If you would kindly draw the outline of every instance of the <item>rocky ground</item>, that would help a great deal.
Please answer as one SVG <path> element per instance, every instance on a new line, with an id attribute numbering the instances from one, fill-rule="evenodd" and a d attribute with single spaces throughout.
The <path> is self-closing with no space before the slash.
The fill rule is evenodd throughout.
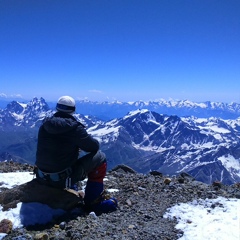
<path id="1" fill-rule="evenodd" d="M 145 240 L 153 239 L 162 240 L 174 240 L 182 236 L 183 232 L 175 229 L 176 222 L 162 217 L 167 209 L 177 203 L 190 201 L 201 198 L 216 198 L 219 196 L 240 198 L 240 184 L 236 184 L 229 186 L 225 186 L 218 182 L 209 185 L 196 181 L 187 174 L 183 173 L 178 176 L 174 177 L 163 176 L 161 173 L 154 171 L 146 175 L 140 174 L 125 166 L 119 166 L 107 173 L 107 178 L 105 185 L 107 189 L 118 189 L 119 191 L 113 194 L 118 200 L 119 206 L 117 211 L 111 213 L 98 216 L 79 211 L 60 219 L 55 219 L 52 223 L 47 226 L 36 226 L 31 229 L 24 228 L 12 230 L 4 239 L 19 240 L 37 239 L 68 240 L 83 240 L 100 239 L 109 240 L 115 239 L 128 240 L 132 239 Z M 21 170 L 26 171 L 32 168 L 28 165 L 7 164 L 0 164 L 0 172 L 13 171 Z"/>

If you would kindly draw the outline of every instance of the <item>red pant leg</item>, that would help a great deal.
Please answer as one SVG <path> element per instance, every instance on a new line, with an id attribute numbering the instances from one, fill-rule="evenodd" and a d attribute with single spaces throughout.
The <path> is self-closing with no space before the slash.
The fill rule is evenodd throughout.
<path id="1" fill-rule="evenodd" d="M 88 173 L 88 180 L 94 182 L 100 182 L 102 183 L 105 176 L 106 176 L 107 164 L 105 161 L 103 164 L 102 164 L 92 171 Z"/>

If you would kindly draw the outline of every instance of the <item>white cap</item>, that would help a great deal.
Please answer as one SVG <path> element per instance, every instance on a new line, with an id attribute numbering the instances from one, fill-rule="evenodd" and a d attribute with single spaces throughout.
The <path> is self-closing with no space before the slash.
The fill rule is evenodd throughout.
<path id="1" fill-rule="evenodd" d="M 59 98 L 57 103 L 56 108 L 57 110 L 63 112 L 68 113 L 72 114 L 71 113 L 75 112 L 75 101 L 72 97 L 68 96 L 63 96 Z"/>

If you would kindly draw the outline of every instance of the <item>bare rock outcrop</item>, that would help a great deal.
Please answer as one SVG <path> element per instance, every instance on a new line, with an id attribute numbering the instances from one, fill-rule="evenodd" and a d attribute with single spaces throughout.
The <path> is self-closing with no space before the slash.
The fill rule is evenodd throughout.
<path id="1" fill-rule="evenodd" d="M 11 189 L 5 189 L 0 192 L 0 201 L 2 208 L 3 206 L 3 211 L 7 210 L 10 208 L 15 208 L 19 202 L 27 203 L 32 202 L 38 202 L 47 205 L 52 208 L 57 209 L 69 210 L 77 206 L 81 199 L 77 193 L 77 192 L 65 190 L 66 189 L 59 189 L 40 184 L 35 178 L 33 180 L 24 184 L 15 187 Z"/>

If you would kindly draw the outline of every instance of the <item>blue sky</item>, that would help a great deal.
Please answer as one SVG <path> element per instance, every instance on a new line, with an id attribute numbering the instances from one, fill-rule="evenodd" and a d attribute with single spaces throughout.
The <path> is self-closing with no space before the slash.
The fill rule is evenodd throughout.
<path id="1" fill-rule="evenodd" d="M 205 101 L 240 102 L 240 0 L 84 0 L 0 0 L 0 95 L 8 97 L 19 94 L 24 98 L 43 97 L 47 100 L 56 100 L 62 95 L 70 95 L 77 99 L 87 98 L 95 101 L 114 100 L 125 101 L 167 99 L 171 98 L 180 100 Z"/>

